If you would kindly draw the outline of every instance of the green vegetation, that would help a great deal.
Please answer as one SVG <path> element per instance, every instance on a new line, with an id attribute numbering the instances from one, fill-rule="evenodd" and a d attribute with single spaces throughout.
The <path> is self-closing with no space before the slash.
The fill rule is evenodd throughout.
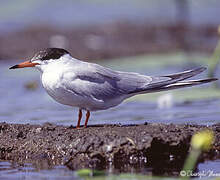
<path id="1" fill-rule="evenodd" d="M 189 175 L 194 169 L 196 165 L 197 161 L 199 157 L 203 150 L 204 151 L 208 151 L 211 147 L 214 142 L 214 135 L 213 131 L 207 129 L 207 130 L 202 131 L 195 134 L 193 136 L 191 140 L 191 150 L 187 158 L 182 171 L 180 173 L 181 177 L 185 179 L 189 179 L 190 177 L 190 175 Z"/>
<path id="2" fill-rule="evenodd" d="M 159 54 L 153 54 L 138 56 L 123 58 L 106 61 L 102 61 L 98 62 L 98 63 L 111 68 L 118 70 L 122 70 L 127 71 L 131 70 L 133 71 L 137 70 L 138 71 L 143 70 L 147 73 L 149 69 L 155 68 L 156 73 L 161 68 L 174 67 L 179 66 L 186 65 L 190 63 L 194 63 L 199 65 L 206 66 L 208 65 L 208 60 L 207 60 L 209 56 L 205 54 L 196 54 L 198 53 L 191 54 L 187 54 L 180 52 L 175 52 L 177 53 Z"/>
<path id="3" fill-rule="evenodd" d="M 218 64 L 219 64 L 220 58 L 220 40 L 219 40 L 215 49 L 212 56 L 210 57 L 209 62 L 210 66 L 208 75 L 210 78 L 214 77 L 215 72 Z M 219 37 L 220 35 L 220 27 L 219 25 L 218 31 Z"/>

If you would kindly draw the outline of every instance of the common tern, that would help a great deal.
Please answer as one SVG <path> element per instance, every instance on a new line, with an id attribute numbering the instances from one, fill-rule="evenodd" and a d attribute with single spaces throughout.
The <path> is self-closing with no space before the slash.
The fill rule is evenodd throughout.
<path id="1" fill-rule="evenodd" d="M 116 71 L 104 67 L 97 64 L 81 61 L 72 57 L 70 53 L 67 50 L 59 48 L 49 48 L 38 52 L 29 60 L 14 66 L 10 67 L 10 69 L 33 67 L 37 68 L 41 73 L 41 79 L 43 87 L 45 88 L 47 92 L 53 99 L 62 104 L 79 108 L 77 128 L 79 128 L 82 115 L 82 109 L 87 111 L 84 127 L 86 127 L 90 116 L 90 111 L 104 110 L 119 105 L 124 100 L 135 95 L 155 92 L 193 86 L 218 80 L 215 78 L 183 81 L 204 71 L 207 68 L 201 67 L 195 69 L 174 74 L 159 76 L 150 76 L 142 75 L 137 73 Z"/>

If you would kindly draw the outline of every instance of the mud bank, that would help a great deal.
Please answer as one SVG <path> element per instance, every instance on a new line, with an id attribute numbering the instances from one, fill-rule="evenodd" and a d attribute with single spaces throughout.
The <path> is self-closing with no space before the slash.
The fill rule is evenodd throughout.
<path id="1" fill-rule="evenodd" d="M 36 125 L 22 124 L 14 124 L 0 123 L 0 160 L 12 161 L 21 165 L 27 163 L 33 163 L 33 165 L 41 169 L 47 169 L 54 165 L 64 165 L 73 170 L 83 168 L 92 168 L 117 172 L 146 172 L 149 167 L 153 174 L 168 174 L 179 171 L 182 167 L 185 158 L 188 152 L 190 145 L 190 138 L 195 132 L 205 128 L 205 126 L 189 125 L 176 125 L 152 124 L 125 126 L 111 125 L 90 126 L 86 128 L 75 129 L 74 127 L 57 126 L 53 124 Z M 220 123 L 209 127 L 214 130 L 216 137 L 214 146 L 209 152 L 202 154 L 199 161 L 218 159 L 220 158 Z"/>

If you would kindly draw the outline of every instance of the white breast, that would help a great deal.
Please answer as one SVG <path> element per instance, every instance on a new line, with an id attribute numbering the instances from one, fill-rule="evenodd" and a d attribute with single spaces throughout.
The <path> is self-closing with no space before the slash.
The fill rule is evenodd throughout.
<path id="1" fill-rule="evenodd" d="M 66 104 L 64 100 L 63 102 L 63 98 L 65 97 L 65 92 L 63 90 L 61 82 L 62 82 L 62 73 L 63 75 L 62 69 L 61 69 L 58 67 L 54 68 L 50 67 L 50 69 L 48 69 L 42 73 L 41 80 L 42 80 L 42 84 L 45 89 L 50 96 L 60 103 L 65 104 Z"/>
<path id="2" fill-rule="evenodd" d="M 91 110 L 91 108 L 95 106 L 94 103 L 99 103 L 94 100 L 94 99 L 86 97 L 80 96 L 77 92 L 71 91 L 71 89 L 69 85 L 73 81 L 75 76 L 74 72 L 74 68 L 71 68 L 71 65 L 67 63 L 67 64 L 62 63 L 58 62 L 53 62 L 55 63 L 52 63 L 47 67 L 43 70 L 41 78 L 43 86 L 47 92 L 53 99 L 62 104 L 81 108 Z M 78 86 L 79 85 L 80 87 L 80 84 L 76 85 Z M 73 88 L 76 89 L 78 88 Z"/>

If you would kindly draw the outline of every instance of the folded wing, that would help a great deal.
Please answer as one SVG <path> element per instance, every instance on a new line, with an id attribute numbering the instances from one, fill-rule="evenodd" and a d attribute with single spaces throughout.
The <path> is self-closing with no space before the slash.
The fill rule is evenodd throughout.
<path id="1" fill-rule="evenodd" d="M 96 64 L 89 64 L 88 62 L 88 66 L 86 69 L 77 71 L 75 73 L 74 79 L 71 80 L 69 84 L 66 88 L 71 91 L 87 98 L 89 97 L 101 102 L 111 99 L 124 96 L 125 98 L 137 94 L 161 91 L 179 88 L 192 86 L 200 84 L 207 83 L 218 79 L 207 79 L 191 81 L 182 81 L 194 76 L 204 71 L 206 68 L 203 67 L 192 70 L 174 74 L 170 75 L 161 76 L 155 77 L 147 76 L 136 73 L 124 72 L 116 71 L 110 70 L 112 69 L 105 68 Z"/>

